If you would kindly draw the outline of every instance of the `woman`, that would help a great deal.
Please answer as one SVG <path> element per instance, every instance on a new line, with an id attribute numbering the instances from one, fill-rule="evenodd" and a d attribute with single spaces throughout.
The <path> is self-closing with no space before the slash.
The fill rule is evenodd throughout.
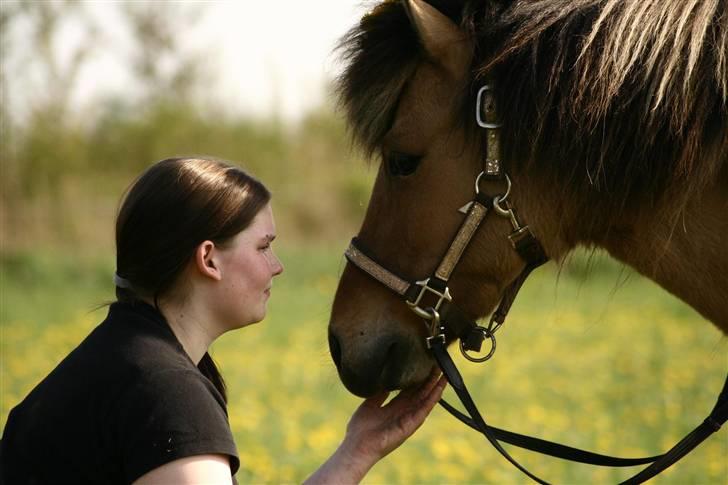
<path id="1" fill-rule="evenodd" d="M 151 166 L 130 188 L 120 208 L 116 223 L 117 269 L 115 276 L 117 301 L 110 306 L 108 317 L 11 412 L 3 434 L 0 478 L 3 483 L 231 483 L 240 461 L 227 420 L 225 383 L 207 351 L 211 343 L 223 333 L 263 320 L 273 278 L 284 270 L 270 246 L 276 235 L 269 192 L 262 184 L 239 169 L 220 161 L 205 159 L 168 159 Z M 444 380 L 434 378 L 419 390 L 403 392 L 382 408 L 386 395 L 366 400 L 352 417 L 341 445 L 327 462 L 307 480 L 312 483 L 350 483 L 360 481 L 374 463 L 397 447 L 419 427 L 443 392 Z"/>

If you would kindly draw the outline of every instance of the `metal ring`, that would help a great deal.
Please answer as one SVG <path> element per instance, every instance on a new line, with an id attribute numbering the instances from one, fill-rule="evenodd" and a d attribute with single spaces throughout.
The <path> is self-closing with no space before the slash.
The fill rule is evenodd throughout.
<path id="1" fill-rule="evenodd" d="M 479 189 L 479 185 L 481 178 L 485 173 L 485 171 L 481 171 L 476 178 L 475 183 L 475 193 L 477 196 L 480 192 Z"/>
<path id="2" fill-rule="evenodd" d="M 493 207 L 496 212 L 500 215 L 506 217 L 510 216 L 511 211 L 509 208 L 508 210 L 504 209 L 500 206 L 500 203 L 506 202 L 510 194 L 511 189 L 512 185 L 511 181 L 507 174 L 504 174 L 506 180 L 507 186 L 506 192 L 501 196 L 496 195 L 493 199 Z"/>
<path id="3" fill-rule="evenodd" d="M 500 198 L 499 196 L 495 196 L 493 199 L 493 208 L 498 215 L 505 217 L 510 217 L 511 212 L 512 214 L 512 209 L 503 209 L 500 205 L 501 202 L 505 201 L 505 198 Z"/>
<path id="4" fill-rule="evenodd" d="M 481 357 L 474 357 L 468 354 L 464 347 L 463 341 L 461 340 L 459 345 L 462 355 L 468 360 L 475 363 L 480 363 L 484 362 L 488 360 L 493 356 L 496 349 L 496 340 L 494 334 L 490 332 L 484 327 L 478 327 L 478 331 L 479 329 L 487 339 L 490 339 L 491 343 L 491 347 L 488 353 Z"/>
<path id="5" fill-rule="evenodd" d="M 498 199 L 498 202 L 502 202 L 506 200 L 509 196 L 511 191 L 512 183 L 508 175 L 504 173 L 504 177 L 507 185 L 506 192 L 501 196 L 497 196 L 494 198 Z M 479 185 L 482 177 L 485 173 L 485 171 L 481 171 L 476 178 L 475 183 L 475 191 L 476 195 L 480 194 Z"/>
<path id="6" fill-rule="evenodd" d="M 506 193 L 499 197 L 497 196 L 499 200 L 499 202 L 502 202 L 507 200 L 509 196 L 511 191 L 512 183 L 508 175 L 504 173 L 504 176 L 507 184 Z"/>

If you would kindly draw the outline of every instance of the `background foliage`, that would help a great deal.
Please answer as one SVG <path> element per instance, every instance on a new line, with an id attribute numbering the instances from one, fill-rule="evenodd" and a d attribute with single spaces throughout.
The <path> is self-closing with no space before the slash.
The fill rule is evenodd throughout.
<path id="1" fill-rule="evenodd" d="M 337 279 L 343 265 L 341 251 L 363 217 L 375 167 L 369 168 L 350 147 L 344 124 L 330 105 L 322 106 L 292 126 L 273 116 L 262 120 L 231 112 L 205 99 L 206 74 L 200 57 L 180 50 L 171 26 L 194 19 L 194 12 L 171 3 L 119 3 L 135 44 L 129 62 L 139 88 L 134 95 L 103 98 L 81 111 L 73 104 L 72 89 L 100 27 L 85 23 L 88 41 L 62 65 L 52 47 L 64 18 L 85 19 L 83 5 L 73 2 L 28 2 L 5 5 L 0 11 L 0 53 L 3 57 L 0 162 L 0 425 L 4 426 L 9 410 L 105 316 L 103 304 L 113 299 L 113 223 L 120 196 L 131 181 L 154 160 L 176 155 L 208 154 L 231 160 L 259 176 L 272 189 L 280 236 L 278 249 L 287 271 L 276 283 L 269 316 L 262 324 L 224 337 L 212 349 L 229 383 L 231 424 L 244 462 L 237 478 L 243 483 L 299 483 L 334 450 L 358 401 L 340 385 L 326 348 L 326 322 Z M 498 356 L 485 367 L 463 364 L 465 378 L 491 424 L 603 452 L 633 456 L 664 451 L 702 420 L 712 406 L 728 365 L 726 341 L 717 330 L 674 297 L 601 255 L 578 254 L 559 269 L 550 264 L 528 282 L 500 339 Z M 372 471 L 367 483 L 522 483 L 524 479 L 499 458 L 483 440 L 438 409 L 416 436 Z M 725 483 L 728 479 L 728 441 L 725 430 L 654 483 Z M 21 51 L 32 57 L 45 86 L 21 115 L 8 109 L 6 54 Z M 558 483 L 611 483 L 627 476 L 627 472 L 573 465 L 516 452 L 531 469 Z M 17 21 L 30 25 L 28 37 L 16 45 L 3 34 Z"/>

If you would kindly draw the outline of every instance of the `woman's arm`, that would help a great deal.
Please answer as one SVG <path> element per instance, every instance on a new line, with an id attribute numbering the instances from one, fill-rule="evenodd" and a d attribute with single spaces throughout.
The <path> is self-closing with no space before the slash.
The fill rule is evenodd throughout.
<path id="1" fill-rule="evenodd" d="M 438 378 L 434 376 L 420 388 L 415 390 L 402 391 L 386 405 L 382 406 L 389 393 L 383 393 L 365 400 L 355 412 L 347 427 L 345 438 L 333 455 L 315 472 L 306 480 L 305 484 L 347 484 L 360 482 L 373 465 L 400 445 L 418 429 L 440 398 L 446 383 L 444 376 Z"/>
<path id="2" fill-rule="evenodd" d="M 200 455 L 188 457 L 172 461 L 150 471 L 135 481 L 133 485 L 150 485 L 169 484 L 190 485 L 203 483 L 213 485 L 229 485 L 233 483 L 231 475 L 231 471 L 228 457 L 223 455 L 214 455 Z"/>

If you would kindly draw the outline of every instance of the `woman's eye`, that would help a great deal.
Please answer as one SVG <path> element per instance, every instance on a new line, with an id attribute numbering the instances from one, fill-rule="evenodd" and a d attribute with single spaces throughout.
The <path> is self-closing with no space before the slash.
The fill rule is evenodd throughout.
<path id="1" fill-rule="evenodd" d="M 410 175 L 415 172 L 421 160 L 421 156 L 412 155 L 396 152 L 391 152 L 385 155 L 385 159 L 386 165 L 390 175 L 404 177 Z"/>

